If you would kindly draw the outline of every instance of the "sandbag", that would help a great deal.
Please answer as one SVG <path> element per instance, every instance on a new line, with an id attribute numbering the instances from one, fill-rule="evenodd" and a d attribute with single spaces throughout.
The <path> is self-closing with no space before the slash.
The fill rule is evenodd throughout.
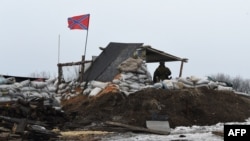
<path id="1" fill-rule="evenodd" d="M 79 85 L 82 87 L 85 87 L 86 83 L 87 82 L 83 82 Z"/>
<path id="2" fill-rule="evenodd" d="M 196 85 L 207 84 L 210 82 L 209 80 L 205 79 L 201 79 L 195 83 Z"/>
<path id="3" fill-rule="evenodd" d="M 17 88 L 16 85 L 9 85 L 3 84 L 5 85 L 0 85 L 0 90 L 3 89 L 16 89 Z"/>
<path id="4" fill-rule="evenodd" d="M 129 87 L 126 87 L 124 86 L 119 88 L 121 89 L 119 90 L 124 91 L 129 91 Z"/>
<path id="5" fill-rule="evenodd" d="M 83 95 L 88 95 L 91 91 L 93 89 L 89 88 L 87 88 L 83 91 Z"/>
<path id="6" fill-rule="evenodd" d="M 48 85 L 54 85 L 55 81 L 56 83 L 57 78 L 51 78 L 53 79 L 49 79 L 45 81 L 47 84 Z"/>
<path id="7" fill-rule="evenodd" d="M 209 85 L 207 84 L 196 84 L 195 87 L 198 88 L 204 87 L 209 88 Z"/>
<path id="8" fill-rule="evenodd" d="M 41 89 L 47 86 L 47 83 L 38 81 L 31 81 L 31 86 L 38 89 Z"/>
<path id="9" fill-rule="evenodd" d="M 135 75 L 130 78 L 135 81 L 139 81 L 139 78 Z"/>
<path id="10" fill-rule="evenodd" d="M 196 76 L 192 76 L 187 79 L 192 82 L 194 83 L 192 84 L 195 84 L 202 79 Z"/>
<path id="11" fill-rule="evenodd" d="M 129 87 L 129 84 L 125 82 L 122 82 L 118 85 L 121 87 Z"/>
<path id="12" fill-rule="evenodd" d="M 183 86 L 183 88 L 195 88 L 195 86 L 194 85 L 190 85 L 182 82 Z"/>
<path id="13" fill-rule="evenodd" d="M 22 87 L 21 89 L 20 87 L 21 92 L 34 91 L 39 91 L 33 87 Z"/>
<path id="14" fill-rule="evenodd" d="M 119 82 L 121 81 L 117 79 L 113 79 L 112 82 L 112 83 L 117 84 L 121 83 Z"/>
<path id="15" fill-rule="evenodd" d="M 2 76 L 0 76 L 0 86 L 2 84 L 6 84 L 7 82 L 6 78 L 5 78 Z"/>
<path id="16" fill-rule="evenodd" d="M 180 77 L 178 80 L 178 82 L 181 82 L 187 85 L 193 86 L 195 84 L 191 81 L 190 81 L 187 79 Z"/>
<path id="17" fill-rule="evenodd" d="M 61 83 L 58 87 L 59 87 L 59 90 L 64 89 L 67 85 L 65 83 Z"/>
<path id="18" fill-rule="evenodd" d="M 106 82 L 102 82 L 93 80 L 93 81 L 90 82 L 92 87 L 98 87 L 102 89 L 103 89 L 110 83 Z"/>
<path id="19" fill-rule="evenodd" d="M 89 96 L 95 96 L 100 92 L 101 92 L 102 89 L 100 87 L 96 87 L 90 92 Z"/>
<path id="20" fill-rule="evenodd" d="M 217 90 L 226 91 L 233 91 L 233 88 L 231 87 L 224 86 L 218 85 Z"/>
<path id="21" fill-rule="evenodd" d="M 137 83 L 133 83 L 129 85 L 130 90 L 131 89 L 140 90 L 140 85 Z"/>
<path id="22" fill-rule="evenodd" d="M 44 98 L 50 98 L 49 94 L 45 92 L 41 92 L 40 95 Z"/>
<path id="23" fill-rule="evenodd" d="M 19 83 L 22 87 L 26 87 L 30 85 L 30 80 L 25 80 Z"/>
<path id="24" fill-rule="evenodd" d="M 138 82 L 131 79 L 126 81 L 125 82 L 125 83 L 130 84 L 131 84 Z"/>
<path id="25" fill-rule="evenodd" d="M 138 75 L 139 79 L 147 79 L 148 77 L 148 76 L 144 74 L 140 74 Z"/>
<path id="26" fill-rule="evenodd" d="M 162 82 L 164 90 L 165 89 L 170 89 L 170 90 L 174 89 L 174 86 L 172 80 L 163 80 Z"/>
<path id="27" fill-rule="evenodd" d="M 125 80 L 129 79 L 134 76 L 134 74 L 130 72 L 126 73 L 122 73 L 121 76 L 121 80 L 125 81 Z"/>
<path id="28" fill-rule="evenodd" d="M 175 82 L 177 81 L 173 82 L 174 88 L 175 89 L 183 89 L 183 87 L 184 87 L 182 82 Z"/>
<path id="29" fill-rule="evenodd" d="M 159 82 L 160 83 L 155 83 L 153 86 L 154 88 L 159 89 L 163 88 L 163 84 Z"/>
<path id="30" fill-rule="evenodd" d="M 48 86 L 47 88 L 49 92 L 56 92 L 56 90 L 57 88 L 53 86 Z"/>
<path id="31" fill-rule="evenodd" d="M 216 82 L 210 81 L 208 84 L 208 86 L 210 89 L 214 89 L 218 87 L 218 84 Z"/>
<path id="32" fill-rule="evenodd" d="M 119 70 L 122 72 L 136 72 L 137 70 L 141 65 L 143 61 L 142 59 L 136 59 L 129 57 L 131 58 L 129 58 L 121 63 L 118 67 L 118 71 Z"/>
<path id="33" fill-rule="evenodd" d="M 146 71 L 140 68 L 139 67 L 136 71 L 136 73 L 143 74 L 147 73 L 146 72 Z"/>
<path id="34" fill-rule="evenodd" d="M 7 96 L 3 97 L 0 97 L 0 102 L 9 102 L 13 100 L 9 97 L 5 97 Z"/>

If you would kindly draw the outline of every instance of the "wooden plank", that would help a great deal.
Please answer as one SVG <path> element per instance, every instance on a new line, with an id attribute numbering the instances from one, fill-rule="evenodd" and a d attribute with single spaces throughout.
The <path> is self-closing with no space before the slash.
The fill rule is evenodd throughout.
<path id="1" fill-rule="evenodd" d="M 58 63 L 57 66 L 67 66 L 80 65 L 91 62 L 93 61 L 78 61 L 80 62 L 76 62 L 64 63 Z"/>
<path id="2" fill-rule="evenodd" d="M 150 133 L 164 135 L 168 135 L 171 133 L 169 132 L 159 131 L 146 128 L 135 126 L 124 124 L 116 122 L 108 121 L 106 121 L 105 124 L 115 126 L 123 127 L 128 129 L 132 131 L 137 131 Z"/>

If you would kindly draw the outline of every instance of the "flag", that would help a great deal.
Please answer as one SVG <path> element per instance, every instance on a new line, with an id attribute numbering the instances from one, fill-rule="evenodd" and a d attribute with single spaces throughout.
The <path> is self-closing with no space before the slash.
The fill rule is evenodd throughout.
<path id="1" fill-rule="evenodd" d="M 71 30 L 73 29 L 88 30 L 89 22 L 90 14 L 85 14 L 87 15 L 82 15 L 70 17 L 68 19 L 68 26 Z"/>

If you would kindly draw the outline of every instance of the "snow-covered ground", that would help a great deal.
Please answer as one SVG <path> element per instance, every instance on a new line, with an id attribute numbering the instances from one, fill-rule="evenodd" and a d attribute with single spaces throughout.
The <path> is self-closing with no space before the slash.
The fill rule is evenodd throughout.
<path id="1" fill-rule="evenodd" d="M 130 133 L 124 133 L 118 134 L 104 138 L 103 137 L 102 141 L 164 141 L 178 141 L 182 140 L 189 141 L 223 141 L 225 137 L 217 135 L 216 135 L 211 132 L 224 132 L 224 124 L 232 125 L 230 124 L 250 125 L 250 118 L 249 118 L 244 122 L 236 122 L 220 123 L 210 126 L 198 126 L 186 127 L 182 126 L 171 129 L 171 134 L 169 135 L 165 135 L 145 134 L 139 134 L 128 132 Z"/>

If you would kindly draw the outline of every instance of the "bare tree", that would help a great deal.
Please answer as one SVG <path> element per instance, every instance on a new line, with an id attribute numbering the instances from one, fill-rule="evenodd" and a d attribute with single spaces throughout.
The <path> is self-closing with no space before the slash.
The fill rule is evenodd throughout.
<path id="1" fill-rule="evenodd" d="M 240 88 L 243 82 L 243 79 L 239 76 L 238 76 L 233 79 L 232 80 L 233 87 L 236 91 L 240 91 Z"/>
<path id="2" fill-rule="evenodd" d="M 34 72 L 30 74 L 30 77 L 41 78 L 51 78 L 51 74 L 48 72 L 43 71 L 41 72 Z"/>
<path id="3" fill-rule="evenodd" d="M 212 75 L 212 78 L 218 81 L 231 82 L 231 80 L 230 76 L 222 73 L 219 73 L 215 75 Z"/>

